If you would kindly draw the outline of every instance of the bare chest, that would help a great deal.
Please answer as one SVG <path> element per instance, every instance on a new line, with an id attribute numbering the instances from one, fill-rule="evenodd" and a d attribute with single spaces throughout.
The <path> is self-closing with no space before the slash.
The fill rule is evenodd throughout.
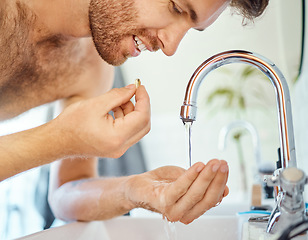
<path id="1" fill-rule="evenodd" d="M 42 104 L 70 96 L 73 92 L 76 85 L 78 84 L 80 77 L 86 69 L 87 61 L 87 52 L 82 40 L 74 39 L 67 40 L 60 36 L 54 36 L 46 38 L 36 42 L 32 40 L 28 30 L 23 26 L 19 26 L 12 29 L 8 27 L 2 26 L 1 32 L 7 33 L 0 36 L 0 119 L 11 117 L 19 114 L 29 109 Z"/>

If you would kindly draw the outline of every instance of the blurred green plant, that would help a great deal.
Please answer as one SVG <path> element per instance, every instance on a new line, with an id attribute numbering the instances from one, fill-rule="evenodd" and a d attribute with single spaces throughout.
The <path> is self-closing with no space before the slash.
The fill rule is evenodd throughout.
<path id="1" fill-rule="evenodd" d="M 211 92 L 210 92 L 206 98 L 206 105 L 210 105 L 214 106 L 211 111 L 217 112 L 224 111 L 227 109 L 236 114 L 235 115 L 233 120 L 242 118 L 242 113 L 246 111 L 248 106 L 248 97 L 251 98 L 262 99 L 265 105 L 268 105 L 268 102 L 261 96 L 265 94 L 262 88 L 258 83 L 262 79 L 263 85 L 265 80 L 270 84 L 270 80 L 259 70 L 249 65 L 241 68 L 239 72 L 234 72 L 234 70 L 229 68 L 222 68 L 220 72 L 227 76 L 227 78 L 224 78 L 222 86 L 216 88 Z M 240 167 L 242 187 L 244 192 L 248 191 L 246 168 L 244 159 L 243 148 L 241 141 L 241 139 L 247 131 L 244 129 L 238 129 L 232 134 L 232 138 L 236 146 L 239 164 Z M 247 91 L 251 92 L 251 94 L 247 94 Z M 213 116 L 216 114 L 211 114 L 209 115 Z"/>
<path id="2" fill-rule="evenodd" d="M 228 78 L 232 77 L 232 85 L 219 87 L 210 93 L 206 98 L 206 105 L 210 105 L 219 99 L 223 99 L 224 100 L 222 104 L 221 109 L 232 108 L 236 110 L 245 111 L 247 107 L 247 96 L 245 93 L 248 89 L 245 88 L 247 81 L 253 78 L 255 79 L 259 78 L 265 80 L 269 82 L 269 79 L 262 73 L 257 69 L 253 67 L 248 65 L 246 66 L 237 74 L 233 72 L 228 68 L 222 70 L 221 72 L 228 76 Z M 260 98 L 260 94 L 256 91 L 252 94 L 257 98 Z M 252 85 L 248 87 L 253 88 L 249 90 L 256 90 Z M 258 86 L 257 82 L 255 86 Z"/>

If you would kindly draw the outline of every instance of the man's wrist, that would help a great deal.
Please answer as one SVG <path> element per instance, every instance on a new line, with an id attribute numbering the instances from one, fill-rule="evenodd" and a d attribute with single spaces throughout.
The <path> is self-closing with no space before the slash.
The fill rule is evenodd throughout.
<path id="1" fill-rule="evenodd" d="M 135 183 L 137 179 L 138 177 L 139 179 L 139 175 L 131 175 L 129 176 L 128 176 L 125 182 L 124 187 L 124 192 L 127 205 L 128 206 L 126 206 L 129 212 L 131 210 L 138 207 L 138 205 L 136 201 L 132 198 L 137 196 L 132 196 L 132 194 L 133 194 L 131 190 L 133 189 L 133 192 L 136 192 L 136 188 Z"/>

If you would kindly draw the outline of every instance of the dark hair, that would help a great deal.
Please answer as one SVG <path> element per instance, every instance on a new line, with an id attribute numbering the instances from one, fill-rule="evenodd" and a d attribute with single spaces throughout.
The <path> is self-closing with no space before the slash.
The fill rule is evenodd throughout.
<path id="1" fill-rule="evenodd" d="M 230 5 L 235 11 L 244 17 L 243 22 L 243 23 L 247 21 L 245 20 L 252 21 L 253 21 L 253 19 L 258 17 L 261 16 L 267 6 L 269 2 L 269 0 L 231 0 Z"/>

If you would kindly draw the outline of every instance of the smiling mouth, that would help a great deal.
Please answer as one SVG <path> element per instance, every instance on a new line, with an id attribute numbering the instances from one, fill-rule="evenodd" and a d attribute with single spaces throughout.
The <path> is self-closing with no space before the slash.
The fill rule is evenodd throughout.
<path id="1" fill-rule="evenodd" d="M 133 37 L 134 39 L 136 49 L 140 51 L 140 52 L 143 51 L 147 50 L 147 48 L 144 44 L 138 37 L 134 35 Z"/>

